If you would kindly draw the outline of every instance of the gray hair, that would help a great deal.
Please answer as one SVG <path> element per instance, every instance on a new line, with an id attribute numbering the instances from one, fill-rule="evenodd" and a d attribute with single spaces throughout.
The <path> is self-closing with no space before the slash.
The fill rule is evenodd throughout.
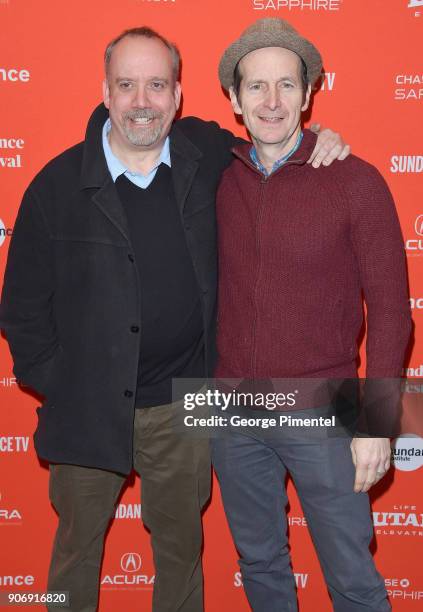
<path id="1" fill-rule="evenodd" d="M 149 38 L 157 38 L 167 47 L 171 54 L 172 59 L 173 73 L 175 83 L 179 79 L 181 59 L 179 50 L 175 44 L 169 41 L 157 32 L 150 28 L 145 26 L 141 27 L 133 28 L 124 31 L 117 37 L 112 40 L 107 46 L 104 55 L 104 63 L 106 76 L 107 76 L 112 53 L 115 46 L 123 39 L 128 36 L 139 36 Z"/>

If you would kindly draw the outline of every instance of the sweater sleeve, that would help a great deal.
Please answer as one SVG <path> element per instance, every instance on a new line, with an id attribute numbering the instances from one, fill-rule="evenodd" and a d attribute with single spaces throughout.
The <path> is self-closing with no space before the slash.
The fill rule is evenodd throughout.
<path id="1" fill-rule="evenodd" d="M 367 311 L 366 377 L 364 384 L 357 436 L 395 437 L 400 432 L 401 414 L 401 390 L 400 379 L 411 330 L 411 316 L 408 295 L 407 273 L 403 238 L 393 198 L 385 181 L 375 168 L 361 161 L 362 166 L 353 173 L 354 178 L 349 181 L 347 194 L 352 210 L 351 238 L 359 269 L 361 284 Z"/>
<path id="2" fill-rule="evenodd" d="M 53 276 L 50 237 L 41 211 L 34 193 L 29 188 L 25 194 L 17 217 L 9 250 L 0 309 L 0 325 L 5 330 L 14 362 L 14 372 L 19 382 L 34 389 L 42 394 L 46 394 L 52 368 L 58 353 L 58 342 L 52 314 L 53 286 Z"/>
<path id="3" fill-rule="evenodd" d="M 368 164 L 361 162 L 362 166 L 356 172 L 347 187 L 352 213 L 351 239 L 358 264 L 362 288 L 366 305 L 367 317 L 366 378 L 392 378 L 401 376 L 406 351 L 410 337 L 411 323 L 404 244 L 400 226 L 393 198 L 385 181 L 378 171 Z"/>

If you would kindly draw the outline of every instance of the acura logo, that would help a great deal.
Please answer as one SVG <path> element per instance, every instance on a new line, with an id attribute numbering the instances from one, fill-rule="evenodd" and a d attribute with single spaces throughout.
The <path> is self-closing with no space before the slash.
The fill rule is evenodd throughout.
<path id="1" fill-rule="evenodd" d="M 423 214 L 421 214 L 416 218 L 415 225 L 415 231 L 419 236 L 423 236 Z"/>
<path id="2" fill-rule="evenodd" d="M 122 570 L 129 573 L 138 571 L 141 567 L 142 564 L 141 557 L 138 553 L 130 552 L 132 553 L 125 553 L 121 558 L 121 566 Z"/>

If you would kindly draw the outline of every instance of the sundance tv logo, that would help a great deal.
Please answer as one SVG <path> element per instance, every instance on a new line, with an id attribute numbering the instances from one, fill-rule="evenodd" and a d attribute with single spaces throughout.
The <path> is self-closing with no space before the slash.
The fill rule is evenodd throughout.
<path id="1" fill-rule="evenodd" d="M 13 452 L 28 452 L 29 444 L 29 436 L 0 436 L 0 453 Z"/>
<path id="2" fill-rule="evenodd" d="M 297 588 L 302 588 L 302 589 L 306 588 L 308 582 L 309 574 L 299 573 L 294 573 L 294 576 Z M 238 588 L 243 586 L 243 584 L 241 572 L 235 572 L 233 585 Z"/>
<path id="3" fill-rule="evenodd" d="M 403 434 L 391 442 L 391 460 L 395 468 L 401 471 L 414 471 L 419 469 L 423 464 L 423 439 L 415 434 Z"/>
<path id="4" fill-rule="evenodd" d="M 421 537 L 423 534 L 423 514 L 418 511 L 416 505 L 402 504 L 395 504 L 390 511 L 373 511 L 373 522 L 376 535 L 408 537 Z"/>
<path id="5" fill-rule="evenodd" d="M 121 573 L 117 574 L 105 574 L 101 581 L 101 586 L 106 589 L 121 586 L 127 590 L 132 590 L 127 587 L 133 587 L 133 590 L 138 590 L 142 588 L 149 590 L 153 588 L 155 575 L 151 575 L 141 574 L 140 572 L 142 565 L 142 559 L 140 554 L 136 552 L 129 552 L 122 555 L 120 561 L 120 565 Z"/>
<path id="6" fill-rule="evenodd" d="M 293 11 L 297 10 L 302 11 L 326 11 L 328 12 L 339 11 L 342 4 L 342 0 L 252 0 L 253 10 L 270 10 L 277 11 L 282 10 Z"/>

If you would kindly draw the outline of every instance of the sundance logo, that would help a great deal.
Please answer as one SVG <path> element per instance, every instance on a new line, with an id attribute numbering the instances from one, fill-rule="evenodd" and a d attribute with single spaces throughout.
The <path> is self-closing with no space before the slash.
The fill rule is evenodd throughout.
<path id="1" fill-rule="evenodd" d="M 119 504 L 116 510 L 115 515 L 115 519 L 141 519 L 141 504 Z"/>
<path id="2" fill-rule="evenodd" d="M 419 469 L 423 464 L 423 439 L 415 434 L 403 434 L 391 442 L 391 461 L 395 468 L 401 471 L 414 471 Z"/>
<path id="3" fill-rule="evenodd" d="M 29 586 L 33 585 L 35 580 L 34 576 L 30 575 L 23 576 L 23 575 L 8 575 L 4 576 L 0 576 L 0 586 Z"/>
<path id="4" fill-rule="evenodd" d="M 411 309 L 419 309 L 417 310 L 423 309 L 423 298 L 415 298 L 411 297 L 409 300 Z"/>
<path id="5" fill-rule="evenodd" d="M 14 82 L 28 82 L 30 79 L 30 72 L 25 69 L 19 69 L 13 68 L 9 69 L 5 68 L 0 68 L 0 81 L 7 82 L 7 81 Z"/>
<path id="6" fill-rule="evenodd" d="M 281 10 L 285 9 L 289 11 L 297 10 L 302 11 L 339 11 L 341 6 L 342 0 L 253 0 L 253 10 Z"/>
<path id="7" fill-rule="evenodd" d="M 420 364 L 420 365 L 416 367 L 412 367 L 404 368 L 403 370 L 403 374 L 408 377 L 423 377 L 423 364 Z"/>
<path id="8" fill-rule="evenodd" d="M 6 228 L 2 220 L 0 218 L 0 245 L 1 247 L 6 238 L 11 236 L 13 231 L 11 228 Z"/>
<path id="9" fill-rule="evenodd" d="M 25 143 L 23 139 L 19 138 L 0 138 L 0 149 L 6 149 L 7 151 L 5 155 L 2 154 L 0 157 L 0 168 L 8 167 L 12 168 L 21 167 L 22 165 L 21 153 L 15 154 L 15 149 L 22 150 L 24 147 Z"/>
<path id="10" fill-rule="evenodd" d="M 395 155 L 391 157 L 390 173 L 419 173 L 423 172 L 423 155 Z"/>

